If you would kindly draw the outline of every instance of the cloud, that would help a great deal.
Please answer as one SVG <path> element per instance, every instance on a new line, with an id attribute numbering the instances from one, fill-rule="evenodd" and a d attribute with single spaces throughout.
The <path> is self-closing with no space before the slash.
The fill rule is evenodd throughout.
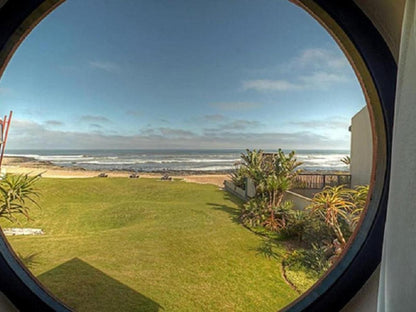
<path id="1" fill-rule="evenodd" d="M 91 123 L 89 126 L 93 128 L 103 129 L 101 128 L 103 128 L 102 125 L 94 123 Z"/>
<path id="2" fill-rule="evenodd" d="M 187 130 L 172 128 L 152 128 L 146 129 L 135 135 L 123 135 L 111 133 L 103 133 L 99 131 L 87 132 L 52 130 L 36 122 L 25 120 L 15 120 L 10 130 L 8 149 L 38 149 L 38 147 L 56 149 L 122 149 L 141 148 L 146 149 L 205 148 L 209 149 L 222 148 L 236 148 L 240 149 L 251 148 L 276 149 L 280 147 L 286 149 L 309 149 L 316 148 L 325 149 L 348 148 L 349 144 L 348 135 L 344 138 L 332 138 L 328 136 L 307 131 L 287 132 L 257 132 L 249 128 L 247 132 L 240 131 L 226 130 L 209 133 L 197 134 Z"/>
<path id="3" fill-rule="evenodd" d="M 213 102 L 215 103 L 210 103 L 210 106 L 225 111 L 232 111 L 251 110 L 256 109 L 262 107 L 262 104 L 253 102 Z"/>
<path id="4" fill-rule="evenodd" d="M 164 127 L 161 127 L 157 128 L 147 128 L 142 130 L 141 133 L 142 135 L 152 137 L 157 137 L 176 138 L 185 138 L 194 137 L 197 135 L 196 134 L 188 130 Z"/>
<path id="5" fill-rule="evenodd" d="M 223 115 L 219 114 L 210 114 L 212 115 L 207 115 L 203 116 L 203 119 L 210 122 L 216 122 L 225 120 L 227 118 Z"/>
<path id="6" fill-rule="evenodd" d="M 303 50 L 299 56 L 294 58 L 291 62 L 291 66 L 297 68 L 301 67 L 324 68 L 329 68 L 335 70 L 346 69 L 349 65 L 347 58 L 341 52 L 337 50 L 333 50 L 318 48 L 311 48 Z"/>
<path id="7" fill-rule="evenodd" d="M 81 116 L 81 121 L 85 122 L 102 123 L 110 123 L 111 121 L 107 118 L 103 116 L 95 115 L 85 115 Z"/>
<path id="8" fill-rule="evenodd" d="M 244 81 L 243 84 L 243 89 L 245 90 L 249 90 L 251 89 L 259 91 L 282 91 L 297 90 L 302 89 L 302 86 L 300 85 L 295 84 L 285 80 L 269 80 L 261 79 L 259 80 L 254 80 Z"/>
<path id="9" fill-rule="evenodd" d="M 300 55 L 289 60 L 288 65 L 283 66 L 285 70 L 281 70 L 280 75 L 284 73 L 285 77 L 276 79 L 261 79 L 247 80 L 242 82 L 242 90 L 254 90 L 260 92 L 294 91 L 320 89 L 327 89 L 334 85 L 349 82 L 352 78 L 348 62 L 345 56 L 336 50 L 321 49 L 320 48 L 303 50 Z"/>
<path id="10" fill-rule="evenodd" d="M 112 73 L 117 73 L 121 70 L 120 69 L 119 65 L 116 64 L 111 62 L 95 61 L 90 61 L 88 62 L 90 66 L 90 67 L 101 70 L 106 71 Z"/>
<path id="11" fill-rule="evenodd" d="M 233 120 L 218 126 L 219 127 L 213 128 L 204 129 L 204 133 L 210 134 L 217 133 L 225 131 L 241 131 L 249 129 L 252 130 L 252 129 L 260 127 L 262 125 L 259 121 L 251 120 Z"/>
<path id="12" fill-rule="evenodd" d="M 162 136 L 169 137 L 183 138 L 184 137 L 193 137 L 196 135 L 192 132 L 187 130 L 168 128 L 162 127 L 160 128 L 158 128 L 158 130 L 161 134 Z"/>
<path id="13" fill-rule="evenodd" d="M 348 79 L 345 75 L 341 74 L 326 72 L 321 72 L 316 72 L 310 75 L 305 76 L 301 76 L 299 79 L 303 82 L 303 87 L 304 89 L 309 88 L 327 88 L 331 85 L 348 81 Z"/>
<path id="14" fill-rule="evenodd" d="M 295 91 L 302 90 L 323 89 L 327 89 L 331 86 L 335 84 L 346 82 L 349 80 L 347 76 L 343 74 L 333 73 L 321 71 L 319 72 L 315 72 L 311 74 L 298 76 L 296 81 L 292 82 L 285 80 L 255 80 L 247 81 L 243 82 L 243 90 L 255 90 L 260 92 L 275 91 Z"/>
<path id="15" fill-rule="evenodd" d="M 54 120 L 48 120 L 44 122 L 46 123 L 44 124 L 51 126 L 60 126 L 64 125 L 64 123 L 60 121 Z"/>
<path id="16" fill-rule="evenodd" d="M 305 128 L 306 129 L 332 129 L 330 130 L 338 129 L 342 129 L 347 130 L 350 124 L 350 121 L 348 120 L 343 119 L 339 117 L 330 117 L 319 120 L 315 119 L 315 120 L 302 121 L 298 121 L 292 122 L 289 124 Z"/>

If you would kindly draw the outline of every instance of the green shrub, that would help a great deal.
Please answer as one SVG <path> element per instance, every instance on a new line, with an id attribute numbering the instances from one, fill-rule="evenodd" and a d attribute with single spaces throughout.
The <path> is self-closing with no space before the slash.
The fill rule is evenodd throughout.
<path id="1" fill-rule="evenodd" d="M 308 224 L 309 220 L 309 215 L 303 211 L 299 210 L 293 210 L 293 208 L 288 216 L 288 220 L 286 228 L 283 230 L 283 234 L 288 238 L 295 238 L 300 242 L 302 242 L 304 238 L 306 228 Z"/>
<path id="2" fill-rule="evenodd" d="M 31 177 L 27 175 L 13 175 L 7 174 L 4 178 L 0 180 L 0 217 L 5 218 L 12 222 L 16 222 L 17 220 L 16 215 L 23 215 L 29 220 L 29 208 L 28 204 L 31 203 L 37 205 L 36 199 L 39 195 L 38 191 L 34 188 L 35 183 L 40 179 L 40 175 L 38 175 Z"/>
<path id="3" fill-rule="evenodd" d="M 299 249 L 294 251 L 284 260 L 284 264 L 289 267 L 293 270 L 301 270 L 305 268 L 314 272 L 319 276 L 325 272 L 329 268 L 331 264 L 329 260 L 333 253 L 330 250 L 332 246 L 323 245 L 319 246 L 312 243 L 312 248 L 304 249 Z"/>

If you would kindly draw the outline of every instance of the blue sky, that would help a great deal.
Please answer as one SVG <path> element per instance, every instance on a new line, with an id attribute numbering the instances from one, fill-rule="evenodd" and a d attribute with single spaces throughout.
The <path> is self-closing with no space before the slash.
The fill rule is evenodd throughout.
<path id="1" fill-rule="evenodd" d="M 349 149 L 350 136 L 348 130 L 350 119 L 365 103 L 361 89 L 347 60 L 333 40 L 320 25 L 301 9 L 286 0 L 231 1 L 120 1 L 72 0 L 64 3 L 37 26 L 18 49 L 0 81 L 0 100 L 2 111 L 14 110 L 14 116 L 8 144 L 9 149 L 107 148 L 232 148 Z"/>

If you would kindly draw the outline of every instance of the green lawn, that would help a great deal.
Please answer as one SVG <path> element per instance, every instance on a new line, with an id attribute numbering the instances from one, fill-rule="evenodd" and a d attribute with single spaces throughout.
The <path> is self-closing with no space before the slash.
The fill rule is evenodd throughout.
<path id="1" fill-rule="evenodd" d="M 42 228 L 46 234 L 41 236 L 10 237 L 9 240 L 15 250 L 38 279 L 53 293 L 72 308 L 81 311 L 275 311 L 295 299 L 299 295 L 282 280 L 279 258 L 286 252 L 282 247 L 274 247 L 277 259 L 262 252 L 264 243 L 263 239 L 244 228 L 237 220 L 238 213 L 237 205 L 229 195 L 212 185 L 204 185 L 177 181 L 171 182 L 152 179 L 103 178 L 77 179 L 43 179 L 37 184 L 42 196 L 39 201 L 41 209 L 31 208 L 32 221 L 24 222 L 18 226 Z M 10 222 L 2 220 L 2 227 L 11 227 Z"/>

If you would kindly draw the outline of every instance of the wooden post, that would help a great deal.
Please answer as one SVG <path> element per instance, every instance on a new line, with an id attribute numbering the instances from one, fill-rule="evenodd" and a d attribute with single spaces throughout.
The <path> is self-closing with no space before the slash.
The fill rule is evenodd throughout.
<path id="1" fill-rule="evenodd" d="M 4 155 L 5 148 L 7 140 L 8 134 L 9 129 L 12 116 L 12 111 L 10 111 L 9 116 L 10 117 L 4 116 L 2 123 L 3 127 L 2 128 L 2 133 L 1 137 L 3 140 L 0 145 L 0 170 L 1 168 L 1 167 Z"/>

